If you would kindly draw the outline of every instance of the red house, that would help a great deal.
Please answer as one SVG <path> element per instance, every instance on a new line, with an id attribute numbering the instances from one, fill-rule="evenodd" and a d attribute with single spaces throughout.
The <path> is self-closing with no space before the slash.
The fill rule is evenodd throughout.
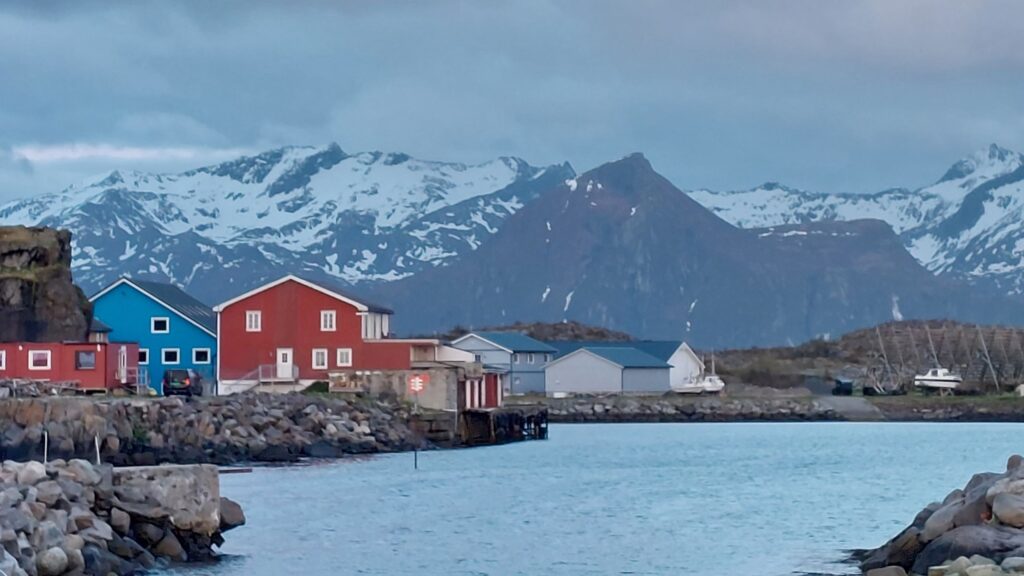
<path id="1" fill-rule="evenodd" d="M 114 343 L 95 341 L 91 342 L 32 343 L 24 342 L 0 343 L 0 379 L 43 381 L 73 385 L 84 391 L 103 391 L 139 384 L 138 345 L 131 343 Z"/>
<path id="2" fill-rule="evenodd" d="M 352 295 L 335 286 L 288 275 L 214 307 L 218 320 L 217 377 L 222 394 L 243 390 L 260 383 L 275 383 L 300 388 L 318 380 L 327 380 L 333 371 L 394 371 L 411 369 L 411 341 L 389 340 L 392 311 Z"/>

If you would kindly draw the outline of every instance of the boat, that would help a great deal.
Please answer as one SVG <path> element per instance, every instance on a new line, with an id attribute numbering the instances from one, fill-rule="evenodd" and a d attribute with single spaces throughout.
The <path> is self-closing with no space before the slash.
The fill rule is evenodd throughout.
<path id="1" fill-rule="evenodd" d="M 712 353 L 712 366 L 710 374 L 702 373 L 698 376 L 678 386 L 673 386 L 673 391 L 682 394 L 721 394 L 724 390 L 725 384 L 721 377 L 716 374 L 714 356 Z"/>
<path id="2" fill-rule="evenodd" d="M 939 390 L 940 392 L 947 393 L 957 389 L 963 381 L 962 377 L 944 368 L 932 368 L 926 374 L 914 376 L 914 385 L 917 387 Z"/>

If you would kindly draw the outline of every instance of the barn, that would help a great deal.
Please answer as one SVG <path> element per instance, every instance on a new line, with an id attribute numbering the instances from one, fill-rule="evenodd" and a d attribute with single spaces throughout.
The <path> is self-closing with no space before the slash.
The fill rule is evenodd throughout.
<path id="1" fill-rule="evenodd" d="M 638 394 L 665 393 L 671 390 L 670 367 L 668 363 L 635 348 L 627 347 L 582 347 L 547 364 L 545 371 L 546 393 L 550 395 L 573 394 Z"/>

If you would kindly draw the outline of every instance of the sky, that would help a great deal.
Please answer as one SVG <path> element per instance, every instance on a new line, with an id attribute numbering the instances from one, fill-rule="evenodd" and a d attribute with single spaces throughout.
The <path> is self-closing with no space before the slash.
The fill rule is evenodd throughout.
<path id="1" fill-rule="evenodd" d="M 819 191 L 870 192 L 897 186 L 915 188 L 934 182 L 955 160 L 991 143 L 1024 151 L 1024 2 L 1001 0 L 732 1 L 630 0 L 175 2 L 62 2 L 0 3 L 0 201 L 56 191 L 114 169 L 178 171 L 284 145 L 338 143 L 345 151 L 384 150 L 437 160 L 480 162 L 502 155 L 517 155 L 536 165 L 570 161 L 579 172 L 638 150 L 680 188 L 744 189 L 769 180 Z"/>

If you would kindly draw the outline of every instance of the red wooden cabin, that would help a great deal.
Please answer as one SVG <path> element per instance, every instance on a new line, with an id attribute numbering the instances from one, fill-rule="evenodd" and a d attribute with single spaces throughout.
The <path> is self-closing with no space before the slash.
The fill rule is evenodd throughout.
<path id="1" fill-rule="evenodd" d="M 15 342 L 11 343 L 0 343 L 0 379 L 13 379 L 75 384 L 80 389 L 86 391 L 104 391 L 138 384 L 138 345 L 133 343 L 87 342 L 37 343 Z"/>

